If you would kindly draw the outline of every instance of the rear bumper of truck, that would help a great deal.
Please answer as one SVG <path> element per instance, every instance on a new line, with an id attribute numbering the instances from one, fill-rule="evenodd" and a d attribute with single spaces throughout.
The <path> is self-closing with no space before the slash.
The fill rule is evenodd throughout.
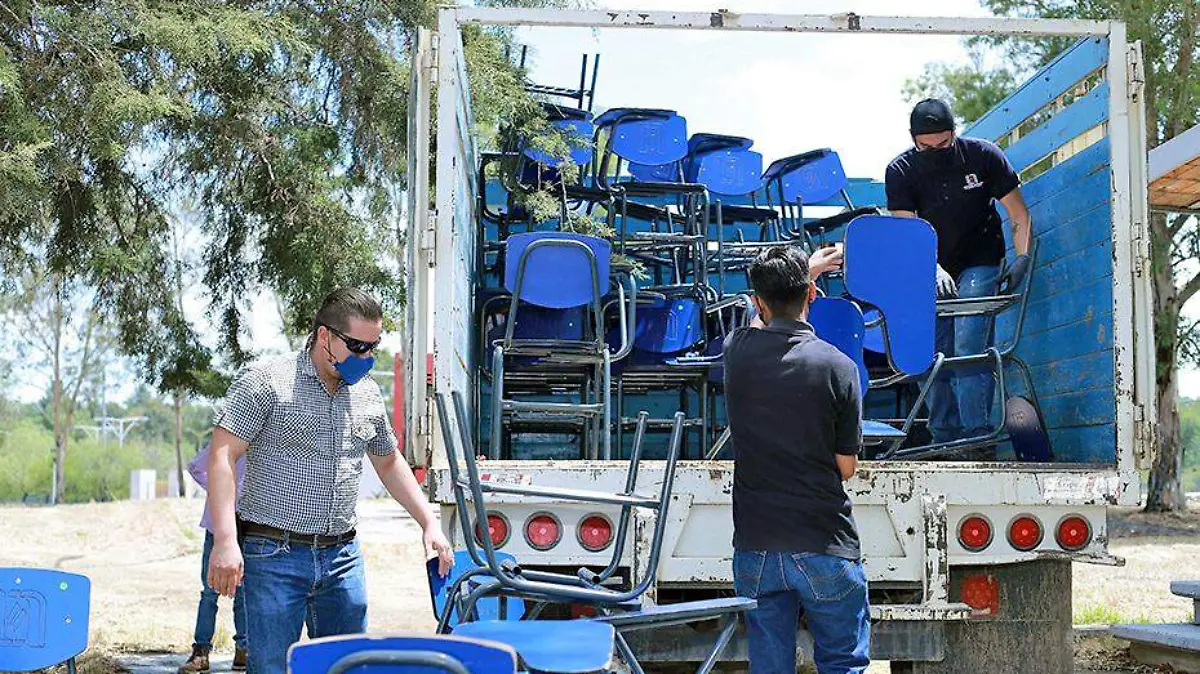
<path id="1" fill-rule="evenodd" d="M 845 486 L 853 501 L 867 575 L 873 588 L 891 590 L 902 600 L 874 607 L 875 618 L 888 621 L 945 620 L 968 615 L 970 609 L 949 599 L 949 568 L 1022 563 L 1045 559 L 1066 559 L 1106 564 L 1122 563 L 1108 554 L 1106 507 L 1140 498 L 1137 475 L 1122 475 L 1103 467 L 980 463 L 896 462 L 866 462 Z M 658 588 L 710 590 L 732 588 L 732 462 L 680 462 L 656 582 Z M 590 552 L 583 548 L 575 527 L 586 517 L 599 514 L 615 519 L 617 510 L 555 502 L 536 498 L 496 494 L 489 496 L 488 509 L 505 518 L 511 533 L 501 549 L 540 566 L 570 568 L 608 562 L 608 551 Z M 496 461 L 481 465 L 482 478 L 499 482 L 617 492 L 624 488 L 625 464 L 621 462 Z M 448 471 L 436 465 L 430 472 L 430 496 L 443 507 L 443 521 L 453 542 L 461 543 Z M 534 551 L 523 535 L 524 522 L 543 511 L 553 514 L 563 529 L 558 543 L 550 550 Z M 632 545 L 627 545 L 622 564 L 640 577 L 646 570 L 650 517 L 635 513 Z M 1082 518 L 1090 527 L 1085 546 L 1065 550 L 1056 539 L 1056 527 L 1068 517 Z M 963 522 L 972 517 L 983 518 L 992 528 L 991 540 L 982 549 L 967 549 L 958 536 Z M 1033 548 L 1021 549 L 1008 536 L 1009 525 L 1021 517 L 1030 517 L 1041 524 L 1043 535 Z M 661 478 L 661 462 L 645 462 L 638 491 L 654 491 Z"/>

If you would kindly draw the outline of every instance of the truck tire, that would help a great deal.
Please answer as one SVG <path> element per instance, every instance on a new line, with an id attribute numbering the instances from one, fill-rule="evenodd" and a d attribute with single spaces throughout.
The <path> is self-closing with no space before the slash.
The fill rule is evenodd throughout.
<path id="1" fill-rule="evenodd" d="M 951 598 L 956 601 L 963 600 L 963 582 L 987 585 L 994 579 L 999 598 L 992 615 L 945 623 L 945 657 L 939 662 L 891 662 L 891 674 L 975 674 L 985 672 L 992 674 L 1070 674 L 1073 670 L 1073 644 L 1071 590 L 1072 567 L 1068 560 L 1040 560 L 1008 565 L 971 567 L 952 567 L 951 572 Z M 980 583 L 979 575 L 990 577 L 985 583 Z"/>

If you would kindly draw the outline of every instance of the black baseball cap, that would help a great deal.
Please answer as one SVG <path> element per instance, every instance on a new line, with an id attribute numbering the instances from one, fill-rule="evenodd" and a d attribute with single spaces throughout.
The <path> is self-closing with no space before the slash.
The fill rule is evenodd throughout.
<path id="1" fill-rule="evenodd" d="M 955 124 L 954 117 L 949 105 L 940 99 L 924 99 L 915 105 L 910 116 L 910 132 L 913 136 L 955 130 Z"/>

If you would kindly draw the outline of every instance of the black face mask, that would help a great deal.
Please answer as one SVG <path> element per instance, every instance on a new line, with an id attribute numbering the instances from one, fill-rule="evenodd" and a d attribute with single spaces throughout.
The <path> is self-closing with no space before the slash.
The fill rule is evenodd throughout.
<path id="1" fill-rule="evenodd" d="M 955 146 L 953 142 L 949 146 L 941 148 L 927 149 L 918 151 L 915 156 L 915 163 L 918 169 L 924 172 L 939 172 L 944 171 L 953 166 L 955 158 Z"/>

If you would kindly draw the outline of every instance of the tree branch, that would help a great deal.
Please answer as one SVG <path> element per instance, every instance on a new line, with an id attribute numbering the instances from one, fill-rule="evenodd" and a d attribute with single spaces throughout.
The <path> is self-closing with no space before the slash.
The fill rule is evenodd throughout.
<path id="1" fill-rule="evenodd" d="M 1194 116 L 1194 112 L 1189 104 L 1192 92 L 1192 84 L 1190 78 L 1196 44 L 1197 22 L 1197 7 L 1195 2 L 1187 2 L 1180 23 L 1179 31 L 1180 39 L 1180 48 L 1171 78 L 1177 88 L 1171 106 L 1171 117 L 1169 134 L 1173 137 L 1183 132 Z"/>
<path id="2" fill-rule="evenodd" d="M 1200 273 L 1197 273 L 1180 289 L 1177 295 L 1177 305 L 1180 309 L 1187 303 L 1190 298 L 1200 291 Z"/>

